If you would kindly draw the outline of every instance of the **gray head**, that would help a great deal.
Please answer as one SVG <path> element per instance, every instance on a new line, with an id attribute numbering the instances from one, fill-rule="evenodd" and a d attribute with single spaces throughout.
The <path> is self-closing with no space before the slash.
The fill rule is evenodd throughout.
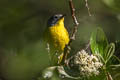
<path id="1" fill-rule="evenodd" d="M 58 20 L 59 20 L 65 16 L 66 15 L 60 14 L 57 14 L 53 15 L 53 16 L 49 18 L 47 25 L 49 27 L 50 27 L 56 24 Z"/>

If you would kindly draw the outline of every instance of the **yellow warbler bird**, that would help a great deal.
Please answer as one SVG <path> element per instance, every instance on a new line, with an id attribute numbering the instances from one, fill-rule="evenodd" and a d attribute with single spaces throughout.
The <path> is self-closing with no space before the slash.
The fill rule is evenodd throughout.
<path id="1" fill-rule="evenodd" d="M 65 15 L 60 14 L 56 14 L 54 15 L 48 20 L 47 27 L 44 34 L 45 34 L 45 41 L 49 44 L 50 52 L 51 63 L 53 64 L 57 64 L 60 63 L 64 54 L 64 52 L 63 54 L 65 46 L 69 43 L 69 36 L 68 32 L 65 27 L 64 24 L 64 17 Z"/>

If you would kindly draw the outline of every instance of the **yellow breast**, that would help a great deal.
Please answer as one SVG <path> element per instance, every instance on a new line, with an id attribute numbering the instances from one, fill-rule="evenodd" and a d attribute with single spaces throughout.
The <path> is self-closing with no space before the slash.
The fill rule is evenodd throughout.
<path id="1" fill-rule="evenodd" d="M 50 34 L 50 39 L 51 37 L 50 41 L 51 40 L 50 42 L 52 42 L 53 46 L 59 50 L 62 50 L 63 51 L 66 44 L 68 44 L 69 40 L 68 32 L 67 31 L 64 27 L 60 26 L 56 26 L 49 28 Z"/>

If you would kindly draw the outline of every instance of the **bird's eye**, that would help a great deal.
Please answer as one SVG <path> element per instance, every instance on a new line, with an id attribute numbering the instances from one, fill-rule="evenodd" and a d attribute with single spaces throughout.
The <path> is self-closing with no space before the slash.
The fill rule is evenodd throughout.
<path id="1" fill-rule="evenodd" d="M 54 18 L 57 18 L 57 16 L 54 16 Z"/>

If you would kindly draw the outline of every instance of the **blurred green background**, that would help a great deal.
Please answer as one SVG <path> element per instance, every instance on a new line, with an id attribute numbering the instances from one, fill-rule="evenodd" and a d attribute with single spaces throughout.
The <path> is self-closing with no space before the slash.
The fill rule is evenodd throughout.
<path id="1" fill-rule="evenodd" d="M 0 0 L 0 78 L 4 80 L 33 80 L 33 78 L 37 77 L 40 72 L 49 66 L 49 59 L 47 51 L 45 49 L 45 45 L 43 40 L 42 37 L 44 30 L 45 30 L 47 21 L 50 16 L 57 13 L 63 13 L 67 14 L 66 18 L 65 19 L 65 25 L 69 32 L 70 34 L 74 25 L 72 21 L 72 19 L 70 15 L 70 11 L 69 7 L 68 0 Z M 85 1 L 83 0 L 73 0 L 76 10 L 76 14 L 77 18 L 80 23 L 78 31 L 76 40 L 73 43 L 72 47 L 72 51 L 76 51 L 80 49 L 85 46 L 84 44 L 88 42 L 90 37 L 90 33 L 95 30 L 96 27 L 102 27 L 105 32 L 107 36 L 109 41 L 114 42 L 112 41 L 120 40 L 120 0 L 88 0 L 88 2 L 92 16 L 90 17 L 88 14 L 87 8 L 85 6 Z"/>

